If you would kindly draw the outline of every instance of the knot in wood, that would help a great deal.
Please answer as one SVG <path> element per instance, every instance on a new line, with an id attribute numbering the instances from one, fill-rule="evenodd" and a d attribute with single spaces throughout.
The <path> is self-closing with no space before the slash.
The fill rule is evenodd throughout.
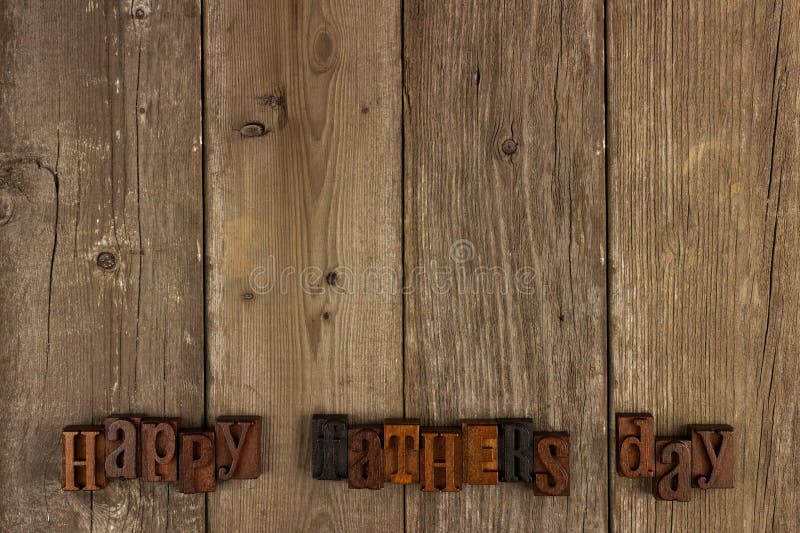
<path id="1" fill-rule="evenodd" d="M 97 257 L 96 262 L 98 266 L 102 269 L 107 271 L 111 271 L 115 269 L 117 264 L 116 261 L 116 257 L 110 252 L 101 252 Z"/>
<path id="2" fill-rule="evenodd" d="M 254 122 L 245 124 L 240 130 L 241 137 L 260 137 L 265 135 L 269 132 L 266 128 L 262 123 Z"/>
<path id="3" fill-rule="evenodd" d="M 0 192 L 0 226 L 7 224 L 10 220 L 13 214 L 13 202 L 12 198 L 8 195 Z"/>

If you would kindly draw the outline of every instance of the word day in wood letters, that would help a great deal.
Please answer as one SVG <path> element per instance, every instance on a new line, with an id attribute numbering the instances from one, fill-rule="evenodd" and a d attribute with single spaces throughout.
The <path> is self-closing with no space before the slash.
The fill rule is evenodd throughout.
<path id="1" fill-rule="evenodd" d="M 654 419 L 649 413 L 623 414 L 616 415 L 617 459 L 617 470 L 620 476 L 631 478 L 652 478 L 652 491 L 657 500 L 689 502 L 691 486 L 701 489 L 721 489 L 734 487 L 735 455 L 735 436 L 733 428 L 728 425 L 689 425 L 690 436 L 681 438 L 656 438 L 654 430 Z"/>
<path id="2" fill-rule="evenodd" d="M 150 482 L 177 482 L 182 493 L 202 493 L 215 491 L 217 480 L 254 479 L 261 475 L 261 418 L 255 416 L 223 417 L 217 418 L 214 429 L 181 429 L 179 418 L 148 418 L 121 415 L 107 417 L 102 426 L 68 426 L 62 430 L 62 489 L 69 491 L 96 491 L 106 486 L 107 480 L 140 478 Z"/>
<path id="3" fill-rule="evenodd" d="M 533 494 L 549 496 L 568 496 L 570 487 L 569 437 L 567 433 L 535 432 L 531 419 L 463 420 L 460 427 L 421 427 L 418 419 L 390 419 L 381 424 L 349 425 L 346 415 L 317 415 L 312 417 L 312 475 L 317 480 L 347 480 L 351 489 L 382 489 L 385 483 L 406 484 L 419 483 L 423 492 L 458 492 L 463 484 L 482 485 L 495 485 L 501 482 L 520 482 L 533 484 Z"/>

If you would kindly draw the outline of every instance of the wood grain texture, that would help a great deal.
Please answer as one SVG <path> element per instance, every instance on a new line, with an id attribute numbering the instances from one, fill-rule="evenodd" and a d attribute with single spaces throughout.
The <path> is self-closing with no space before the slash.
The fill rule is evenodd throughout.
<path id="1" fill-rule="evenodd" d="M 80 1 L 0 2 L 0 212 L 0 322 L 1 428 L 16 428 L 15 438 L 0 438 L 0 531 L 93 531 L 203 530 L 204 500 L 179 495 L 176 487 L 113 483 L 95 495 L 59 493 L 59 439 L 62 425 L 98 423 L 115 411 L 179 415 L 188 423 L 200 423 L 203 410 L 202 233 L 200 47 L 200 2 Z M 112 253 L 102 265 L 97 264 L 98 254 Z"/>
<path id="2" fill-rule="evenodd" d="M 688 423 L 726 423 L 737 428 L 735 490 L 692 490 L 690 503 L 669 506 L 654 500 L 648 488 L 650 480 L 635 481 L 613 477 L 613 522 L 617 531 L 794 531 L 800 521 L 800 487 L 797 482 L 797 459 L 800 455 L 800 435 L 798 337 L 800 297 L 800 188 L 798 150 L 800 99 L 800 5 L 795 1 L 611 2 L 608 7 L 609 188 L 611 335 L 614 411 L 653 410 L 657 435 L 688 435 Z"/>
<path id="3" fill-rule="evenodd" d="M 305 531 L 378 529 L 389 530 L 403 522 L 402 487 L 389 486 L 378 492 L 349 490 L 346 482 L 317 481 L 311 475 L 311 414 L 345 412 L 353 423 L 379 422 L 383 417 L 402 415 L 402 321 L 400 292 L 384 285 L 382 293 L 361 282 L 370 268 L 400 277 L 402 229 L 400 8 L 397 1 L 278 1 L 259 2 L 211 0 L 205 3 L 206 126 L 208 137 L 206 191 L 208 254 L 208 411 L 210 419 L 221 414 L 244 413 L 263 416 L 265 454 L 261 478 L 221 484 L 210 498 L 209 527 L 211 531 Z"/>
<path id="4" fill-rule="evenodd" d="M 405 1 L 405 204 L 406 282 L 417 286 L 406 299 L 406 415 L 421 417 L 423 424 L 451 424 L 468 417 L 532 417 L 536 430 L 572 433 L 572 495 L 568 498 L 534 497 L 532 484 L 510 483 L 491 488 L 466 486 L 458 496 L 436 497 L 407 489 L 408 531 L 529 530 L 532 526 L 545 531 L 606 530 L 606 502 L 605 213 L 603 86 L 603 5 L 600 1 L 556 2 L 518 2 Z M 490 279 L 509 273 L 509 290 L 504 293 Z M 419 267 L 439 282 L 427 286 Z M 451 268 L 449 285 L 441 268 Z"/>

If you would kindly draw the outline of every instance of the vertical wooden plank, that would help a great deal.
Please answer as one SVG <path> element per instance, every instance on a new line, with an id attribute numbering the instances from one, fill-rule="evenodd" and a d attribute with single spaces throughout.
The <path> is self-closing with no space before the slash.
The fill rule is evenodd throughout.
<path id="1" fill-rule="evenodd" d="M 568 498 L 535 497 L 532 484 L 510 483 L 492 488 L 466 486 L 457 497 L 433 497 L 408 488 L 408 530 L 452 531 L 503 530 L 604 530 L 606 526 L 605 213 L 603 85 L 603 2 L 472 2 L 407 0 L 405 4 L 406 279 L 415 289 L 409 292 L 406 309 L 406 415 L 421 417 L 424 424 L 452 424 L 462 417 L 532 417 L 538 431 L 569 431 L 572 436 L 572 495 Z"/>
<path id="2" fill-rule="evenodd" d="M 200 64 L 200 13 L 198 0 L 174 2 L 62 1 L 3 2 L 0 6 L 0 168 L 0 340 L 0 373 L 5 381 L 0 393 L 0 424 L 8 434 L 0 440 L 0 530 L 105 530 L 115 527 L 126 531 L 166 529 L 203 530 L 204 499 L 180 495 L 175 487 L 116 482 L 94 495 L 60 492 L 59 438 L 62 425 L 100 423 L 108 413 L 133 411 L 182 416 L 187 423 L 200 423 L 203 414 L 202 215 Z"/>
<path id="3" fill-rule="evenodd" d="M 402 487 L 388 487 L 379 492 L 349 490 L 346 483 L 311 479 L 311 417 L 314 412 L 347 413 L 353 423 L 380 421 L 385 416 L 402 415 L 402 336 L 401 293 L 389 282 L 401 274 L 401 107 L 400 8 L 398 0 L 332 2 L 280 0 L 259 3 L 216 0 L 205 2 L 205 55 L 207 151 L 208 325 L 208 416 L 242 413 L 264 417 L 264 472 L 259 479 L 220 484 L 210 499 L 210 530 L 291 531 L 393 529 L 403 521 Z M 379 289 L 374 286 L 375 275 L 388 276 Z"/>
<path id="4" fill-rule="evenodd" d="M 610 2 L 608 11 L 610 163 L 611 343 L 614 370 L 613 409 L 619 411 L 652 410 L 658 436 L 688 435 L 688 423 L 729 423 L 737 431 L 735 490 L 691 491 L 691 502 L 672 505 L 656 502 L 648 490 L 650 482 L 613 478 L 615 530 L 792 531 L 800 521 L 800 490 L 796 481 L 800 416 L 797 385 L 800 372 L 797 310 L 800 305 L 800 231 L 798 161 L 800 6 L 797 2 Z"/>

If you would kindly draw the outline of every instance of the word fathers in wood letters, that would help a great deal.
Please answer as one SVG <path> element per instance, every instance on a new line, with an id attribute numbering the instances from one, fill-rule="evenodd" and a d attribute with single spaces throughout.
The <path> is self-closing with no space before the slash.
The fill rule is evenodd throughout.
<path id="1" fill-rule="evenodd" d="M 519 482 L 533 484 L 534 495 L 567 496 L 570 488 L 569 435 L 565 433 L 535 432 L 531 419 L 463 420 L 460 427 L 421 427 L 418 419 L 388 419 L 381 425 L 349 425 L 346 415 L 319 415 L 312 417 L 312 475 L 317 480 L 347 480 L 351 489 L 382 489 L 385 483 L 405 484 L 419 483 L 423 492 L 458 492 L 464 484 L 481 485 L 495 485 L 501 482 Z"/>

